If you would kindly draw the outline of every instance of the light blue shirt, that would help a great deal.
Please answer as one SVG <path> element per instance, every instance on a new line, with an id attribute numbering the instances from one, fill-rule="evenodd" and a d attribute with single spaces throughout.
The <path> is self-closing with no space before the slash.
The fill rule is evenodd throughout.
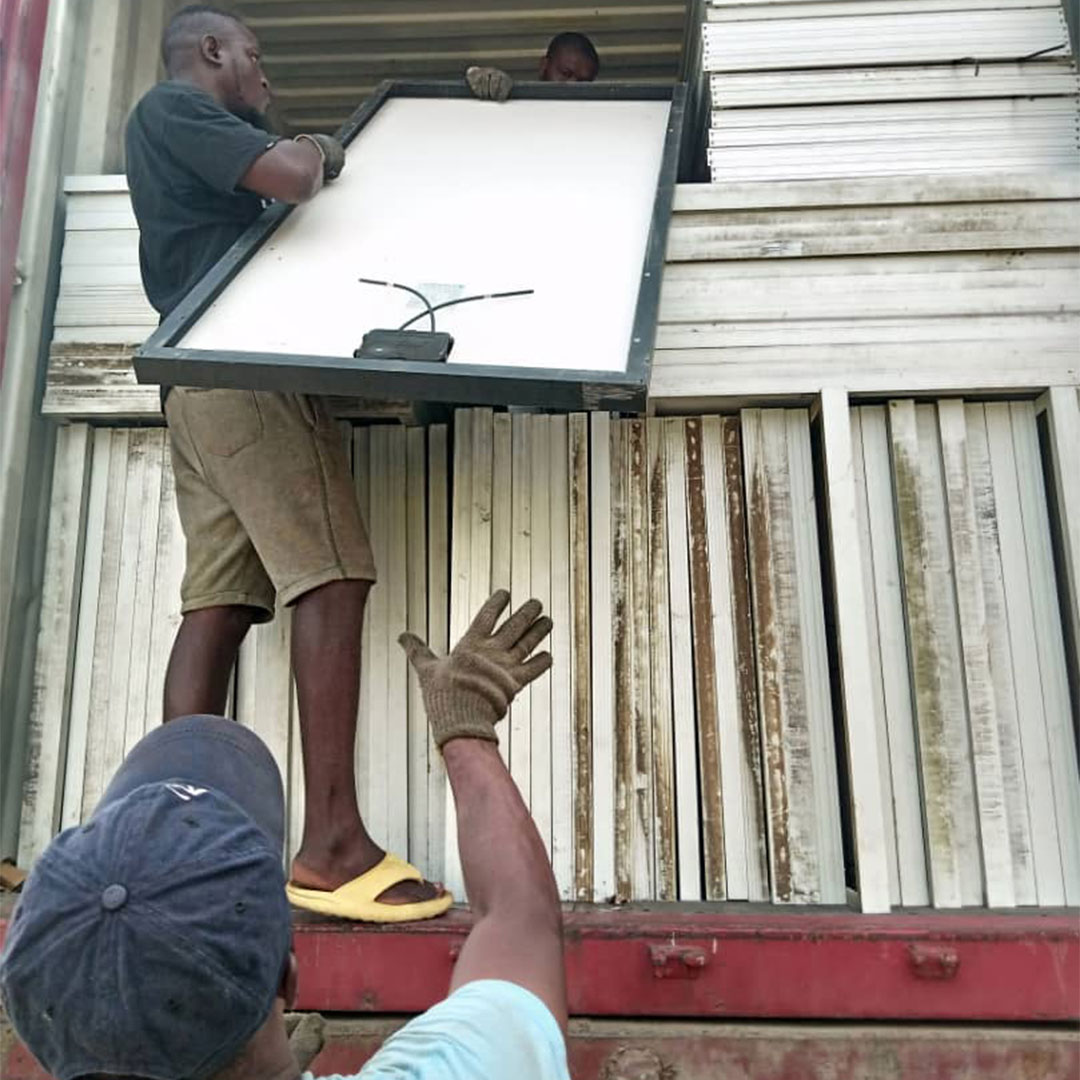
<path id="1" fill-rule="evenodd" d="M 565 1041 L 553 1014 L 538 997 L 516 984 L 499 980 L 482 980 L 468 983 L 393 1034 L 359 1072 L 350 1077 L 332 1076 L 321 1080 L 505 1080 L 569 1080 Z M 312 1074 L 306 1073 L 302 1080 L 313 1080 Z"/>

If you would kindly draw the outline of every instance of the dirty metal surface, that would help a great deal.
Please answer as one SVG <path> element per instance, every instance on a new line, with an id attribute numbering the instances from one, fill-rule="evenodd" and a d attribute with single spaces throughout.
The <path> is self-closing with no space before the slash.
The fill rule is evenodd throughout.
<path id="1" fill-rule="evenodd" d="M 981 1080 L 1067 1080 L 1080 1070 L 1080 1052 L 1075 1034 L 1059 1028 L 960 1028 L 831 1025 L 743 1024 L 571 1020 L 569 1039 L 570 1074 L 576 1080 L 862 1080 L 959 1080 L 977 1076 Z M 316 1075 L 354 1072 L 402 1020 L 358 1019 L 331 1022 L 330 1043 L 316 1062 Z"/>
<path id="2" fill-rule="evenodd" d="M 662 1080 L 762 1080 L 879 1080 L 903 1078 L 1007 1080 L 1065 1080 L 1076 1075 L 1080 1061 L 1075 1024 L 1080 1015 L 1080 922 L 1074 909 L 1028 914 L 911 913 L 867 917 L 846 911 L 777 913 L 746 904 L 739 915 L 728 906 L 699 904 L 566 910 L 565 935 L 571 1013 L 592 1019 L 571 1022 L 571 1061 L 574 1080 L 650 1080 L 649 1062 L 659 1061 Z M 300 1008 L 340 1014 L 411 1014 L 429 1007 L 445 994 L 455 956 L 472 923 L 468 912 L 456 908 L 439 921 L 396 927 L 371 927 L 298 916 L 293 924 L 300 969 Z M 331 1044 L 320 1059 L 318 1072 L 355 1071 L 401 1019 L 371 1016 L 333 1019 Z M 0 1029 L 0 1074 L 7 1080 L 43 1080 L 7 1029 Z M 881 1021 L 956 1021 L 997 1026 L 886 1027 Z M 3 900 L 0 915 L 10 914 L 10 899 Z M 734 1017 L 771 1023 L 731 1023 Z"/>
<path id="3" fill-rule="evenodd" d="M 633 797 L 631 801 L 634 896 L 658 896 L 656 872 L 661 853 L 657 823 L 657 790 L 662 778 L 654 774 L 653 721 L 652 717 L 649 534 L 648 451 L 645 420 L 624 421 L 628 447 L 630 514 L 629 544 L 631 600 L 634 610 L 646 616 L 631 620 L 632 692 L 632 759 Z"/>
<path id="4" fill-rule="evenodd" d="M 571 1013 L 578 1016 L 1047 1022 L 1080 1020 L 1080 926 L 1075 911 L 1022 914 L 896 914 L 872 918 L 845 911 L 815 914 L 753 911 L 742 915 L 717 905 L 665 905 L 653 909 L 595 906 L 566 912 L 564 933 Z M 431 1006 L 446 991 L 455 953 L 471 926 L 468 912 L 457 908 L 442 920 L 397 928 L 366 927 L 296 918 L 295 946 L 300 965 L 300 1008 L 341 1012 L 415 1012 Z M 680 978 L 660 977 L 675 966 L 669 954 L 657 965 L 656 945 L 686 950 L 695 959 Z"/>
<path id="5" fill-rule="evenodd" d="M 651 742 L 653 756 L 654 804 L 656 839 L 655 889 L 657 898 L 668 900 L 676 899 L 678 884 L 672 675 L 671 654 L 670 598 L 668 574 L 666 459 L 664 448 L 663 421 L 651 417 L 646 423 L 648 515 L 649 635 L 649 713 L 653 728 Z"/>
<path id="6" fill-rule="evenodd" d="M 1080 1043 L 1075 1032 L 1061 1027 L 794 1024 L 736 1024 L 712 1022 L 597 1020 L 571 1020 L 568 1047 L 571 1076 L 576 1080 L 874 1080 L 1060 1080 L 1069 1080 L 1080 1073 Z M 402 1017 L 330 1017 L 325 1048 L 313 1064 L 315 1076 L 353 1075 L 408 1018 Z M 15 1040 L 0 1016 L 0 1074 L 7 1080 L 47 1080 L 46 1075 Z"/>
<path id="7" fill-rule="evenodd" d="M 742 482 L 743 466 L 741 427 L 736 417 L 726 417 L 723 421 L 725 488 L 731 545 L 731 566 L 733 625 L 737 662 L 736 671 L 740 709 L 741 738 L 740 745 L 744 758 L 743 768 L 751 794 L 743 800 L 748 818 L 746 830 L 749 839 L 748 865 L 755 884 L 749 899 L 766 898 L 768 877 L 768 853 L 766 849 L 765 800 L 761 747 L 762 733 L 757 699 L 750 587 L 750 556 L 745 525 L 746 511 L 745 496 Z"/>
<path id="8" fill-rule="evenodd" d="M 583 414 L 572 414 L 568 419 L 569 455 L 570 459 L 569 504 L 571 576 L 572 642 L 572 689 L 574 769 L 575 898 L 587 901 L 592 895 L 593 883 L 592 750 L 591 709 L 591 636 L 589 564 L 589 513 L 588 420 Z"/>
<path id="9" fill-rule="evenodd" d="M 701 818 L 704 843 L 704 895 L 711 900 L 723 900 L 727 895 L 725 868 L 725 838 L 723 828 L 723 794 L 721 783 L 717 696 L 717 673 L 712 637 L 713 610 L 711 573 L 709 564 L 701 419 L 692 417 L 685 424 L 687 475 L 687 500 L 690 541 L 690 565 L 695 671 L 694 687 L 696 696 L 700 779 Z"/>
<path id="10" fill-rule="evenodd" d="M 635 789 L 634 762 L 632 613 L 630 549 L 629 488 L 630 453 L 628 424 L 616 420 L 611 427 L 611 521 L 612 544 L 611 567 L 612 625 L 614 648 L 614 684 L 615 706 L 614 742 L 615 754 L 615 895 L 619 901 L 633 898 L 633 805 Z"/>

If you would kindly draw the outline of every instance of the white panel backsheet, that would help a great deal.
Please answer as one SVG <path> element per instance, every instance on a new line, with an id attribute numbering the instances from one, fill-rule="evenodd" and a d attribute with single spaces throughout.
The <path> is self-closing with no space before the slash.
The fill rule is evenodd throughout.
<path id="1" fill-rule="evenodd" d="M 184 348 L 350 357 L 367 329 L 395 328 L 423 307 L 403 291 L 359 284 L 358 277 L 392 280 L 418 288 L 434 303 L 463 295 L 532 288 L 535 295 L 465 304 L 437 313 L 438 328 L 454 335 L 453 363 L 620 371 L 625 368 L 670 106 L 666 101 L 512 101 L 503 105 L 458 99 L 390 99 L 349 146 L 346 171 L 311 202 L 296 209 L 182 340 Z"/>

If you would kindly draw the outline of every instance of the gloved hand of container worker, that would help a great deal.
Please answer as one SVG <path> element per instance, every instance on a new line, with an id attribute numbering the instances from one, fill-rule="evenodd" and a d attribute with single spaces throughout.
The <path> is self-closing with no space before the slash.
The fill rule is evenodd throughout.
<path id="1" fill-rule="evenodd" d="M 466 70 L 466 80 L 471 91 L 478 99 L 499 102 L 505 102 L 509 97 L 513 88 L 513 79 L 505 72 L 495 67 L 473 66 Z"/>

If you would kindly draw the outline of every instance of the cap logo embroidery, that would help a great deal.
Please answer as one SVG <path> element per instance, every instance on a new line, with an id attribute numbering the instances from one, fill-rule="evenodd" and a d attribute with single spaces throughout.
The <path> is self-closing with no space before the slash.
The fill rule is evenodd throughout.
<path id="1" fill-rule="evenodd" d="M 183 801 L 191 801 L 191 799 L 205 794 L 209 789 L 201 788 L 189 784 L 173 783 L 168 783 L 164 785 L 175 795 Z"/>

